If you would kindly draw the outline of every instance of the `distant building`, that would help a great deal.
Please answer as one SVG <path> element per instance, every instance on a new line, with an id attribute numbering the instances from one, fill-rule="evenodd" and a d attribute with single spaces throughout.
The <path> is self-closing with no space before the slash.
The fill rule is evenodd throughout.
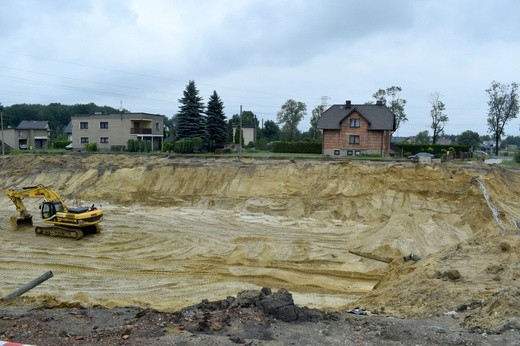
<path id="1" fill-rule="evenodd" d="M 480 149 L 483 150 L 493 150 L 491 149 L 495 148 L 496 142 L 494 140 L 490 140 L 488 141 L 482 141 L 484 142 L 480 145 Z M 500 146 L 501 142 L 499 141 L 498 145 Z"/>
<path id="2" fill-rule="evenodd" d="M 251 142 L 255 143 L 254 142 L 256 137 L 256 130 L 254 126 L 252 125 L 247 124 L 243 124 L 242 126 L 242 130 L 244 141 L 244 145 L 248 145 Z M 233 143 L 235 143 L 235 133 L 239 126 L 238 124 L 234 124 L 232 125 L 233 131 Z"/>
<path id="3" fill-rule="evenodd" d="M 446 137 L 438 137 L 437 140 L 436 144 L 441 145 L 449 145 L 453 144 L 453 142 L 450 138 Z"/>
<path id="4" fill-rule="evenodd" d="M 318 128 L 323 130 L 322 154 L 329 156 L 345 156 L 360 155 L 364 153 L 373 154 L 379 154 L 383 156 L 388 156 L 391 151 L 391 136 L 393 131 L 395 131 L 395 115 L 383 103 L 379 101 L 375 104 L 352 104 L 349 100 L 344 104 L 334 105 L 324 111 L 318 122 Z"/>
<path id="5" fill-rule="evenodd" d="M 50 127 L 48 121 L 41 121 L 23 120 L 16 128 L 8 128 L 3 130 L 3 136 L 5 145 L 13 149 L 29 150 L 36 149 L 47 149 L 49 144 L 50 132 Z"/>
<path id="6" fill-rule="evenodd" d="M 415 139 L 415 137 L 411 136 L 413 137 L 407 136 L 409 137 L 404 137 L 392 136 L 391 141 L 393 143 L 399 144 L 400 143 L 414 143 Z"/>
<path id="7" fill-rule="evenodd" d="M 99 150 L 121 150 L 126 148 L 130 139 L 139 140 L 150 142 L 152 150 L 161 150 L 163 141 L 164 119 L 162 115 L 143 113 L 121 113 L 117 114 L 74 115 L 71 119 L 72 133 L 72 143 L 74 148 L 84 148 L 87 143 L 96 143 Z"/>

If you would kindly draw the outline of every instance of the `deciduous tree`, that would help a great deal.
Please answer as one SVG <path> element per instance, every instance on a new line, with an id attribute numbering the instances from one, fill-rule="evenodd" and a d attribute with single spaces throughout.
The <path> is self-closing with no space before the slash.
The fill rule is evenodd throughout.
<path id="1" fill-rule="evenodd" d="M 430 143 L 428 130 L 427 132 L 426 130 L 418 133 L 415 137 L 415 142 L 418 144 L 428 144 Z"/>
<path id="2" fill-rule="evenodd" d="M 383 102 L 390 110 L 395 116 L 395 122 L 396 120 L 395 129 L 398 130 L 400 125 L 408 120 L 406 116 L 404 108 L 407 101 L 399 96 L 402 88 L 398 86 L 392 86 L 385 89 L 380 89 L 373 94 L 373 98 L 377 101 Z"/>
<path id="3" fill-rule="evenodd" d="M 262 136 L 266 141 L 270 142 L 279 140 L 280 130 L 279 126 L 273 121 L 271 120 L 267 120 L 264 124 L 262 131 Z"/>
<path id="4" fill-rule="evenodd" d="M 517 91 L 518 87 L 518 83 L 506 84 L 502 84 L 493 80 L 489 89 L 486 90 L 489 96 L 488 107 L 489 105 L 488 117 L 487 121 L 489 131 L 492 135 L 495 141 L 495 155 L 498 155 L 499 145 L 500 140 L 504 133 L 504 127 L 510 120 L 516 118 L 519 110 L 519 104 Z"/>
<path id="5" fill-rule="evenodd" d="M 306 114 L 306 104 L 290 99 L 283 105 L 282 105 L 281 109 L 277 114 L 277 119 L 278 123 L 282 125 L 282 129 L 281 134 L 282 139 L 286 141 L 293 141 L 298 139 L 299 135 L 298 125 L 303 119 Z"/>
<path id="6" fill-rule="evenodd" d="M 457 143 L 461 145 L 466 145 L 470 148 L 474 149 L 479 147 L 480 141 L 480 137 L 478 133 L 470 130 L 467 130 L 460 134 L 457 139 Z"/>
<path id="7" fill-rule="evenodd" d="M 315 139 L 319 138 L 321 134 L 317 126 L 318 126 L 318 122 L 325 109 L 325 105 L 317 105 L 312 111 L 312 115 L 310 120 L 310 124 L 311 126 L 309 131 L 311 134 L 313 139 Z"/>

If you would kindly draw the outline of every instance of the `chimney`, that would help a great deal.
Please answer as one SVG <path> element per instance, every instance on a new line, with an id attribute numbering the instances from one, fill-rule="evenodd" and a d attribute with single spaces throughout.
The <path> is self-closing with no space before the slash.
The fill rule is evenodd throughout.
<path id="1" fill-rule="evenodd" d="M 346 100 L 345 104 L 345 108 L 350 108 L 351 106 L 351 100 Z"/>
<path id="2" fill-rule="evenodd" d="M 383 101 L 379 100 L 376 102 L 376 105 L 381 106 L 383 105 Z"/>

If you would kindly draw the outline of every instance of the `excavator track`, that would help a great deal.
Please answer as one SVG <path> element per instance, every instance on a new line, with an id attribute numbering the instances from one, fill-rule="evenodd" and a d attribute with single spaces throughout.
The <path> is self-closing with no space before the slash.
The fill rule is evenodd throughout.
<path id="1" fill-rule="evenodd" d="M 43 235 L 55 237 L 70 238 L 76 239 L 78 240 L 82 238 L 86 235 L 95 234 L 100 232 L 96 226 L 83 228 L 82 229 L 74 228 L 68 228 L 56 226 L 45 227 L 37 226 L 35 229 L 35 233 L 38 235 Z"/>

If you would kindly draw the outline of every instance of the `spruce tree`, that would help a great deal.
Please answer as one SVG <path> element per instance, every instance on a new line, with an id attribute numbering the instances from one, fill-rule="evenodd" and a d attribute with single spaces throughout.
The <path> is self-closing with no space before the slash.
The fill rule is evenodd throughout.
<path id="1" fill-rule="evenodd" d="M 223 111 L 224 107 L 222 101 L 215 90 L 210 97 L 208 102 L 206 111 L 207 119 L 206 127 L 207 131 L 208 139 L 210 142 L 213 141 L 216 147 L 219 148 L 224 147 L 227 141 L 227 137 L 226 118 Z"/>
<path id="2" fill-rule="evenodd" d="M 179 111 L 177 114 L 177 139 L 191 139 L 199 137 L 205 141 L 206 139 L 206 122 L 202 100 L 196 87 L 194 81 L 189 81 L 183 94 L 183 98 L 178 100 L 180 104 Z"/>

